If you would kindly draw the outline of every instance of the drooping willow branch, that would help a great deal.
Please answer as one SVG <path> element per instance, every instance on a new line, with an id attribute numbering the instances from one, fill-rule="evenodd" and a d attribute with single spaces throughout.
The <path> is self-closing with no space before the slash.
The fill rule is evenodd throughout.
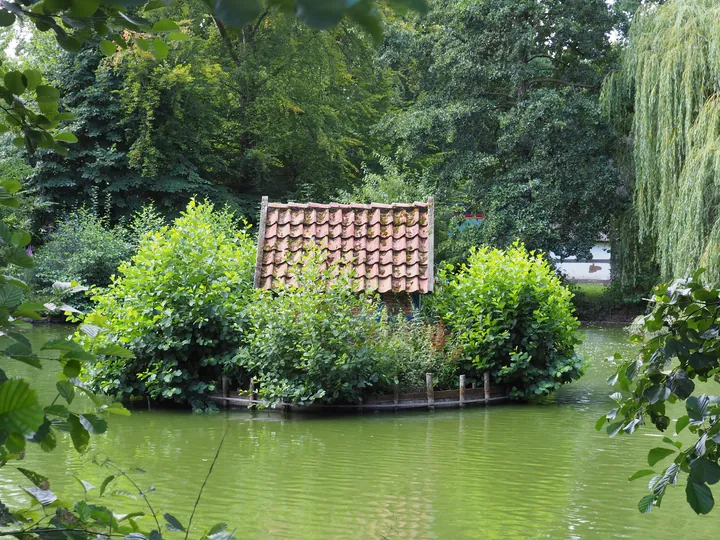
<path id="1" fill-rule="evenodd" d="M 632 133 L 635 174 L 634 210 L 637 218 L 638 241 L 651 243 L 663 278 L 668 279 L 688 274 L 699 265 L 707 268 L 706 280 L 720 279 L 720 105 L 720 34 L 717 30 L 720 19 L 720 3 L 714 0 L 673 0 L 662 5 L 645 7 L 635 15 L 623 61 L 623 69 L 608 75 L 601 94 L 604 108 L 621 132 Z"/>

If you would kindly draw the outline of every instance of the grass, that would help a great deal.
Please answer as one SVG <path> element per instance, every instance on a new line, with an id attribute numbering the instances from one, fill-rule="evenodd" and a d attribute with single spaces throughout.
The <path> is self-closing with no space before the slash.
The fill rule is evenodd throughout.
<path id="1" fill-rule="evenodd" d="M 595 299 L 599 299 L 608 289 L 607 285 L 600 283 L 578 283 L 573 285 L 573 289 L 578 293 L 582 294 L 586 298 L 590 300 Z"/>

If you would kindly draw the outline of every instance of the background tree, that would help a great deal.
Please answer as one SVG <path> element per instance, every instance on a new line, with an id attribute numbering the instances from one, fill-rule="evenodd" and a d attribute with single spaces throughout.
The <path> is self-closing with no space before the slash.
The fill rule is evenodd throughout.
<path id="1" fill-rule="evenodd" d="M 587 253 L 618 205 L 618 178 L 609 161 L 611 135 L 601 118 L 598 97 L 601 82 L 613 54 L 607 37 L 616 22 L 606 3 L 600 0 L 585 2 L 491 0 L 487 2 L 432 2 L 430 15 L 412 25 L 400 21 L 389 29 L 381 57 L 397 74 L 400 111 L 386 116 L 377 129 L 386 135 L 387 147 L 401 168 L 421 173 L 433 181 L 439 199 L 447 203 L 462 201 L 466 210 L 486 214 L 481 235 L 484 242 L 504 246 L 518 237 L 535 249 L 551 250 L 563 256 Z"/>
<path id="2" fill-rule="evenodd" d="M 634 18 L 627 48 L 623 53 L 622 68 L 609 76 L 604 85 L 605 107 L 621 129 L 632 137 L 635 172 L 634 207 L 637 241 L 646 244 L 653 252 L 663 279 L 687 275 L 694 267 L 705 266 L 709 280 L 720 278 L 720 220 L 716 211 L 720 198 L 719 138 L 717 121 L 720 115 L 717 97 L 720 85 L 717 75 L 720 64 L 719 44 L 715 22 L 720 14 L 720 6 L 711 0 L 673 0 L 658 6 L 650 5 L 641 8 Z"/>

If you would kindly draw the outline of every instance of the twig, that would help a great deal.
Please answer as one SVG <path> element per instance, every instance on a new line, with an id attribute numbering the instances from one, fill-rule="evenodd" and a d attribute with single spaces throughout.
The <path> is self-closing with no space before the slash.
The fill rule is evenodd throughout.
<path id="1" fill-rule="evenodd" d="M 133 479 L 123 470 L 116 466 L 112 463 L 106 460 L 105 466 L 114 470 L 119 476 L 123 476 L 128 479 L 132 485 L 136 488 L 148 507 L 156 523 L 158 532 L 162 531 L 157 515 L 145 493 L 143 491 Z"/>
<path id="2" fill-rule="evenodd" d="M 229 431 L 229 428 L 227 428 L 219 444 L 217 451 L 199 491 L 195 504 L 189 519 L 188 524 L 186 529 L 185 540 L 188 540 L 189 534 L 191 527 L 192 522 L 203 493 L 205 487 L 210 476 L 217 461 L 225 439 Z"/>

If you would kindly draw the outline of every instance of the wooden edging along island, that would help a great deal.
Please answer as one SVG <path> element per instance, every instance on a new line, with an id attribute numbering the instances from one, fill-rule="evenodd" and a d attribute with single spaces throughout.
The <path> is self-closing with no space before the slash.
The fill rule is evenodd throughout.
<path id="1" fill-rule="evenodd" d="M 426 392 L 419 392 L 400 394 L 396 385 L 394 393 L 369 397 L 363 404 L 327 404 L 315 403 L 309 406 L 303 406 L 291 403 L 279 403 L 272 407 L 267 407 L 267 411 L 290 412 L 365 412 L 422 409 L 433 410 L 437 408 L 461 408 L 474 405 L 487 405 L 510 401 L 509 388 L 490 385 L 489 373 L 485 372 L 483 378 L 483 388 L 466 388 L 465 375 L 459 376 L 459 389 L 435 391 L 433 385 L 433 373 L 426 374 Z M 227 390 L 227 385 L 223 384 L 223 395 L 215 395 L 210 397 L 227 407 L 241 407 L 254 408 L 262 405 L 263 401 L 258 399 L 252 380 L 247 392 L 238 392 L 238 397 L 229 397 Z"/>

